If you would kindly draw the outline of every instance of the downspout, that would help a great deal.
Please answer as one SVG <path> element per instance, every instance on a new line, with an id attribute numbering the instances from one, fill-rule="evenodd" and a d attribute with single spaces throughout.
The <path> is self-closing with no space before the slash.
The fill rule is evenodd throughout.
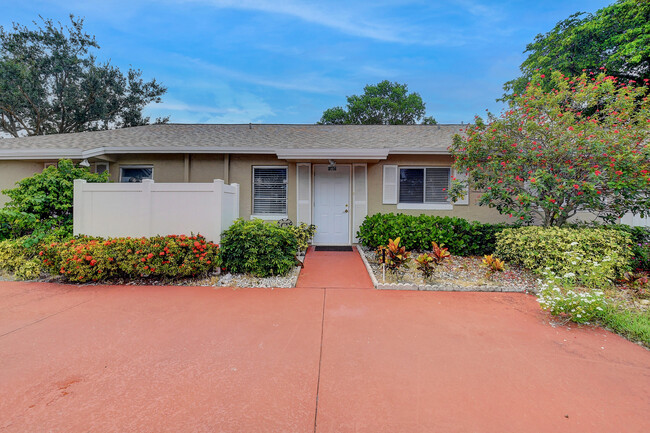
<path id="1" fill-rule="evenodd" d="M 224 157 L 224 183 L 226 184 L 230 184 L 229 176 L 230 168 L 230 154 L 225 154 Z"/>
<path id="2" fill-rule="evenodd" d="M 185 153 L 187 154 L 184 154 L 184 182 L 189 184 L 190 180 L 190 154 Z"/>

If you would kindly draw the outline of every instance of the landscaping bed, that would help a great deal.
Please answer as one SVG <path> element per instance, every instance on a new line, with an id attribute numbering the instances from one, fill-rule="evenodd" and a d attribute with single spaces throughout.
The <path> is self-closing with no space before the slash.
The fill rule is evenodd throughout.
<path id="1" fill-rule="evenodd" d="M 378 288 L 389 289 L 397 289 L 455 291 L 488 291 L 531 292 L 535 293 L 538 287 L 537 278 L 533 273 L 518 266 L 507 265 L 504 271 L 490 275 L 482 265 L 482 257 L 472 256 L 468 257 L 454 256 L 447 260 L 437 267 L 432 277 L 425 279 L 417 269 L 414 261 L 409 261 L 397 271 L 386 270 L 385 279 L 382 273 L 382 266 L 376 256 L 376 251 L 359 245 L 358 250 L 367 263 L 378 284 Z M 418 256 L 414 251 L 411 256 Z"/>

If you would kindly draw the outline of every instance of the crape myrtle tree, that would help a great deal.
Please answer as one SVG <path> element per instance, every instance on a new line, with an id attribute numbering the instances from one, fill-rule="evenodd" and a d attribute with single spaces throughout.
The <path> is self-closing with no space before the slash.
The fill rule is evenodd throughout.
<path id="1" fill-rule="evenodd" d="M 536 72 L 522 94 L 514 94 L 507 111 L 499 117 L 489 114 L 485 121 L 479 117 L 460 135 L 455 136 L 451 149 L 458 173 L 466 173 L 471 187 L 481 191 L 480 204 L 496 208 L 499 212 L 529 223 L 535 221 L 547 226 L 560 226 L 579 211 L 590 211 L 610 222 L 629 211 L 642 215 L 650 215 L 650 110 L 648 100 L 648 79 L 638 83 L 631 80 L 623 82 L 603 71 L 570 77 L 555 71 L 547 74 Z M 450 190 L 451 198 L 462 196 L 466 181 L 455 180 Z"/>
<path id="2" fill-rule="evenodd" d="M 50 20 L 41 18 L 42 22 L 32 29 L 15 23 L 11 30 L 0 27 L 0 131 L 15 137 L 23 136 L 73 132 L 143 125 L 149 123 L 149 118 L 142 115 L 146 104 L 159 102 L 166 89 L 155 80 L 144 81 L 140 70 L 130 69 L 125 74 L 108 62 L 99 63 L 90 50 L 100 49 L 94 37 L 84 32 L 82 19 L 77 19 L 70 15 L 71 24 L 65 27 Z M 167 122 L 165 117 L 156 122 Z"/>

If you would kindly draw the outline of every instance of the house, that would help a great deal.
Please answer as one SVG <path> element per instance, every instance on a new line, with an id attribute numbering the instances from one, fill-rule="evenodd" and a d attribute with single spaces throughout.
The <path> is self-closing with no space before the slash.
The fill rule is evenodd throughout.
<path id="1" fill-rule="evenodd" d="M 240 217 L 273 220 L 288 218 L 295 222 L 306 222 L 318 225 L 315 244 L 349 244 L 355 241 L 356 231 L 367 214 L 393 212 L 456 216 L 472 220 L 492 222 L 505 220 L 495 210 L 477 206 L 478 193 L 472 191 L 462 200 L 452 203 L 446 193 L 453 175 L 452 158 L 447 149 L 462 125 L 269 125 L 163 124 L 113 130 L 4 139 L 0 139 L 0 189 L 10 188 L 21 179 L 32 175 L 61 158 L 68 158 L 78 162 L 86 160 L 94 172 L 108 171 L 113 182 L 136 182 L 150 178 L 157 182 L 212 182 L 215 178 L 240 185 Z M 0 196 L 0 205 L 8 200 L 5 196 Z"/>

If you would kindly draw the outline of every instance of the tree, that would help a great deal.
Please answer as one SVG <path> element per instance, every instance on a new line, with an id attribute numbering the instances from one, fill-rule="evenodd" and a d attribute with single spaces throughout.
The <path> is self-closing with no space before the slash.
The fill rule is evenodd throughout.
<path id="1" fill-rule="evenodd" d="M 501 213 L 532 223 L 535 217 L 545 226 L 560 226 L 579 211 L 592 211 L 607 221 L 611 221 L 629 211 L 643 215 L 650 215 L 650 105 L 648 101 L 648 78 L 640 87 L 605 74 L 583 74 L 578 77 L 567 77 L 555 70 L 551 75 L 535 74 L 527 88 L 511 100 L 509 110 L 498 118 L 488 113 L 487 123 L 477 116 L 475 125 L 468 126 L 464 136 L 456 136 L 450 149 L 460 174 L 465 172 L 472 188 L 482 190 L 479 204 L 494 207 Z M 455 199 L 463 194 L 464 182 L 456 180 L 452 185 L 450 196 Z"/>
<path id="2" fill-rule="evenodd" d="M 646 0 L 618 0 L 617 2 L 598 11 L 594 14 L 577 13 L 557 23 L 551 31 L 545 34 L 538 34 L 533 43 L 528 44 L 524 53 L 531 53 L 521 66 L 522 76 L 505 84 L 504 89 L 507 93 L 503 96 L 506 100 L 516 93 L 521 93 L 536 70 L 558 70 L 568 76 L 576 76 L 584 72 L 599 72 L 601 67 L 605 67 L 610 75 L 626 80 L 632 79 L 640 82 L 645 78 L 650 78 L 650 3 Z"/>
<path id="3" fill-rule="evenodd" d="M 392 83 L 386 80 L 374 85 L 366 85 L 362 96 L 354 95 L 347 97 L 347 110 L 338 106 L 325 110 L 318 124 L 389 124 L 393 125 L 408 124 L 414 124 L 423 119 L 425 124 L 437 124 L 433 117 L 425 117 L 425 105 L 418 93 L 408 93 L 408 88 L 406 84 Z"/>
<path id="4" fill-rule="evenodd" d="M 83 179 L 89 182 L 108 182 L 108 173 L 97 174 L 91 173 L 87 168 L 76 166 L 69 160 L 60 160 L 56 166 L 49 166 L 41 172 L 18 182 L 16 188 L 1 191 L 12 200 L 5 204 L 4 210 L 32 215 L 42 222 L 47 220 L 56 221 L 57 225 L 67 225 L 72 226 L 74 179 Z"/>
<path id="5" fill-rule="evenodd" d="M 150 119 L 141 113 L 149 102 L 159 102 L 166 89 L 155 80 L 144 82 L 141 70 L 129 69 L 126 75 L 108 62 L 99 64 L 90 50 L 100 48 L 94 38 L 83 31 L 83 19 L 77 19 L 70 15 L 71 25 L 64 28 L 61 24 L 55 25 L 51 20 L 41 18 L 43 24 L 31 29 L 14 23 L 12 32 L 0 27 L 0 130 L 13 136 L 53 134 L 143 125 L 149 123 Z M 157 122 L 165 122 L 169 119 L 157 119 Z"/>

